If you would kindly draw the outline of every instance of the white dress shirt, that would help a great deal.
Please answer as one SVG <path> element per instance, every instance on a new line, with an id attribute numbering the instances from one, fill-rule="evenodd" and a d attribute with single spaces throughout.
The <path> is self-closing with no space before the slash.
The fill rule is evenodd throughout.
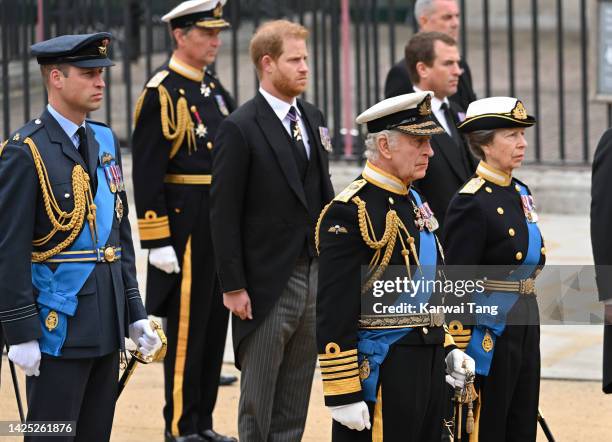
<path id="1" fill-rule="evenodd" d="M 290 120 L 288 116 L 288 113 L 292 105 L 296 109 L 298 118 L 298 125 L 301 132 L 302 138 L 308 158 L 310 158 L 310 149 L 308 132 L 302 118 L 300 109 L 297 104 L 297 100 L 295 97 L 292 103 L 290 104 L 274 96 L 265 90 L 260 86 L 259 91 L 271 107 L 285 128 L 290 137 L 292 138 L 290 127 Z"/>

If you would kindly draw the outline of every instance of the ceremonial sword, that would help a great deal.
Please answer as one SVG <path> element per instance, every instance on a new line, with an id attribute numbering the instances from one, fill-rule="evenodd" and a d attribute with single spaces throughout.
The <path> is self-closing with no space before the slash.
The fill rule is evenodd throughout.
<path id="1" fill-rule="evenodd" d="M 158 334 L 162 344 L 161 348 L 153 355 L 143 355 L 139 350 L 129 350 L 132 356 L 121 376 L 119 381 L 117 398 L 120 396 L 130 378 L 137 367 L 137 363 L 146 364 L 157 361 L 161 361 L 165 357 L 167 345 L 167 339 L 160 324 L 152 320 L 151 325 L 152 329 Z"/>

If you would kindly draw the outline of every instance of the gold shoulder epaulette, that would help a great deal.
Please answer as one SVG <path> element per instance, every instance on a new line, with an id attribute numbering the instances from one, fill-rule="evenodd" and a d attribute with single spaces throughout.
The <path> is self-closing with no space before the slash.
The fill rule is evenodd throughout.
<path id="1" fill-rule="evenodd" d="M 485 181 L 483 178 L 479 177 L 474 177 L 469 181 L 459 190 L 459 194 L 474 194 L 484 185 Z"/>
<path id="2" fill-rule="evenodd" d="M 147 88 L 157 88 L 169 74 L 169 70 L 162 70 L 157 73 L 147 82 L 146 87 Z"/>
<path id="3" fill-rule="evenodd" d="M 364 179 L 359 179 L 354 181 L 335 197 L 333 201 L 345 202 L 343 203 L 348 203 L 351 199 L 354 196 L 366 185 L 367 181 Z"/>

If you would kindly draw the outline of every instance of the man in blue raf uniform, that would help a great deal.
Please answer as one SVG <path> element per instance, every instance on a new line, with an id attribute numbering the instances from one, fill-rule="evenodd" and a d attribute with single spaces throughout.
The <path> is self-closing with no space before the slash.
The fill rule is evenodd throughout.
<path id="1" fill-rule="evenodd" d="M 361 176 L 335 198 L 322 212 L 316 229 L 320 254 L 320 266 L 317 305 L 317 336 L 325 402 L 333 416 L 332 441 L 341 441 L 426 441 L 439 442 L 441 437 L 444 399 L 445 364 L 448 383 L 463 388 L 467 369 L 474 371 L 474 361 L 457 348 L 444 323 L 443 313 L 422 313 L 419 306 L 428 302 L 432 305 L 441 304 L 440 294 L 421 290 L 412 297 L 405 294 L 394 296 L 388 306 L 411 304 L 415 313 L 383 314 L 368 310 L 363 300 L 373 295 L 372 286 L 378 282 L 419 275 L 426 281 L 436 279 L 436 266 L 443 263 L 443 254 L 434 232 L 437 228 L 437 222 L 427 203 L 409 185 L 424 176 L 431 156 L 430 136 L 444 131 L 433 118 L 430 103 L 432 92 L 424 91 L 391 98 L 378 103 L 357 118 L 358 124 L 367 123 L 366 155 L 368 160 Z M 390 277 L 390 265 L 395 273 Z M 363 276 L 361 268 L 368 268 Z"/>
<path id="2" fill-rule="evenodd" d="M 133 176 L 141 246 L 149 250 L 146 304 L 150 313 L 167 318 L 168 349 L 164 367 L 165 381 L 165 402 L 164 413 L 166 440 L 198 440 L 231 441 L 236 439 L 217 434 L 213 429 L 212 415 L 217 396 L 228 318 L 217 283 L 209 223 L 209 193 L 211 182 L 211 151 L 219 123 L 234 109 L 233 101 L 219 81 L 206 67 L 214 62 L 221 44 L 219 32 L 230 25 L 224 20 L 222 7 L 226 0 L 194 0 L 181 3 L 161 19 L 170 26 L 175 49 L 169 61 L 159 68 L 148 82 L 136 105 L 133 138 Z"/>
<path id="3" fill-rule="evenodd" d="M 162 344 L 150 327 L 137 285 L 134 253 L 118 143 L 111 129 L 102 124 L 84 119 L 88 113 L 100 108 L 105 85 L 102 77 L 104 68 L 113 65 L 106 55 L 111 34 L 102 32 L 88 35 L 66 35 L 32 45 L 32 54 L 37 57 L 48 94 L 48 106 L 40 116 L 13 133 L 0 150 L 0 225 L 3 236 L 0 248 L 0 319 L 10 345 L 9 359 L 25 371 L 28 403 L 28 421 L 76 421 L 76 440 L 109 440 L 115 406 L 120 352 L 124 352 L 124 336 L 129 335 L 143 354 L 151 354 Z"/>

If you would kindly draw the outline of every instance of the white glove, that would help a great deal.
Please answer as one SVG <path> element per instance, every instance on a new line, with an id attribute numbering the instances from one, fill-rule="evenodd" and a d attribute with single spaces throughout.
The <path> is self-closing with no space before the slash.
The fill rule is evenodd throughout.
<path id="1" fill-rule="evenodd" d="M 8 358 L 23 370 L 27 376 L 39 376 L 40 372 L 39 369 L 41 358 L 41 354 L 39 344 L 37 340 L 33 340 L 24 343 L 11 345 L 8 354 Z"/>
<path id="2" fill-rule="evenodd" d="M 371 428 L 369 412 L 367 405 L 364 401 L 354 403 L 345 405 L 327 407 L 331 410 L 332 418 L 341 424 L 353 430 L 361 431 L 365 428 L 369 429 Z"/>
<path id="3" fill-rule="evenodd" d="M 129 325 L 129 335 L 131 339 L 137 347 L 139 352 L 146 356 L 152 355 L 161 348 L 162 343 L 157 333 L 152 330 L 148 319 L 141 319 Z"/>
<path id="4" fill-rule="evenodd" d="M 446 370 L 447 374 L 446 378 L 446 382 L 453 387 L 459 387 L 463 388 L 465 382 L 466 372 L 468 370 L 475 374 L 475 361 L 469 356 L 459 349 L 453 349 L 446 357 Z"/>
<path id="5" fill-rule="evenodd" d="M 150 249 L 149 256 L 149 262 L 155 267 L 169 274 L 174 273 L 180 273 L 180 268 L 179 264 L 174 248 L 171 246 L 165 246 L 163 247 Z"/>

